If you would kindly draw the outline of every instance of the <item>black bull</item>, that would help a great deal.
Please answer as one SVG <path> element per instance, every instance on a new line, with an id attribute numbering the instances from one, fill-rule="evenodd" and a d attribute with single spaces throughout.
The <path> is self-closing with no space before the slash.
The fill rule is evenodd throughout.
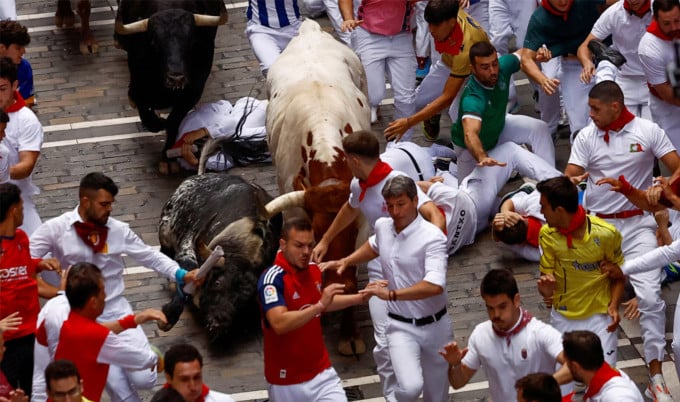
<path id="1" fill-rule="evenodd" d="M 159 226 L 159 237 L 162 251 L 175 260 L 184 268 L 190 270 L 198 267 L 206 256 L 206 244 L 211 248 L 218 244 L 222 246 L 225 254 L 224 259 L 211 269 L 203 285 L 193 298 L 212 341 L 218 341 L 232 334 L 233 324 L 251 322 L 257 305 L 255 304 L 257 280 L 262 271 L 271 265 L 277 249 L 282 220 L 280 213 L 266 210 L 271 198 L 263 189 L 238 177 L 212 173 L 188 178 L 180 185 L 164 206 Z M 185 298 L 178 294 L 173 301 L 163 307 L 170 325 L 160 329 L 168 330 L 177 322 L 184 306 Z"/>
<path id="2" fill-rule="evenodd" d="M 164 151 L 174 144 L 181 121 L 200 99 L 213 62 L 217 25 L 226 23 L 227 13 L 223 0 L 121 0 L 117 14 L 115 39 L 128 54 L 130 81 L 128 94 L 131 101 L 137 108 L 142 123 L 149 131 L 156 132 L 165 129 L 167 136 Z M 173 108 L 165 121 L 156 114 L 156 109 Z"/>

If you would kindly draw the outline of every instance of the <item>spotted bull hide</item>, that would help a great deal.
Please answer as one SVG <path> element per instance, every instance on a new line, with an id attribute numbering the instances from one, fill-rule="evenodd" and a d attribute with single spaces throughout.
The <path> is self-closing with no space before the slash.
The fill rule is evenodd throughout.
<path id="1" fill-rule="evenodd" d="M 209 273 L 203 285 L 193 297 L 208 331 L 210 338 L 214 341 L 229 335 L 233 325 L 245 320 L 253 321 L 245 315 L 256 311 L 256 294 L 257 280 L 261 272 L 272 263 L 278 246 L 281 224 L 281 214 L 269 219 L 265 206 L 272 198 L 261 188 L 238 177 L 214 173 L 187 178 L 164 205 L 159 226 L 159 237 L 162 251 L 178 262 L 181 267 L 189 270 L 199 267 L 203 261 L 199 248 L 202 244 L 213 248 L 218 244 L 222 246 L 225 256 Z M 183 307 L 180 300 L 163 307 L 171 323 L 175 324 Z"/>

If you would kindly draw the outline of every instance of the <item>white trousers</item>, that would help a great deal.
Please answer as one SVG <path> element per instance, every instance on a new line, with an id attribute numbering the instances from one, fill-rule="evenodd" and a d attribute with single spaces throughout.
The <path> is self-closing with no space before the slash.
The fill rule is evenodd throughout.
<path id="1" fill-rule="evenodd" d="M 617 356 L 617 330 L 611 333 L 607 332 L 607 327 L 611 322 L 611 318 L 605 314 L 596 314 L 585 319 L 577 320 L 571 320 L 566 318 L 552 308 L 551 313 L 551 325 L 556 329 L 563 334 L 566 332 L 578 330 L 587 330 L 596 334 L 600 339 L 602 345 L 605 361 L 614 368 L 616 366 Z M 562 395 L 568 395 L 574 391 L 573 382 L 560 386 Z"/>
<path id="2" fill-rule="evenodd" d="M 16 4 L 15 0 L 0 0 L 0 20 L 10 19 L 11 20 L 16 20 L 17 18 L 16 8 Z"/>
<path id="3" fill-rule="evenodd" d="M 388 318 L 387 337 L 391 358 L 398 385 L 396 392 L 396 399 L 400 402 L 413 402 L 417 401 L 422 391 L 424 402 L 439 402 L 448 401 L 448 363 L 438 353 L 444 345 L 453 339 L 452 322 L 447 312 L 439 321 L 420 327 Z"/>
<path id="4" fill-rule="evenodd" d="M 547 123 L 550 133 L 556 132 L 560 119 L 560 110 L 561 106 L 560 97 L 561 85 L 553 95 L 548 95 L 539 87 L 534 82 L 534 86 L 538 93 L 538 101 L 537 105 L 541 116 L 541 120 Z M 554 58 L 544 63 L 540 63 L 540 67 L 544 75 L 550 78 L 559 77 L 561 74 L 561 61 L 559 57 L 558 58 Z"/>
<path id="5" fill-rule="evenodd" d="M 655 96 L 650 94 L 649 98 L 652 120 L 660 126 L 666 133 L 676 150 L 680 150 L 680 107 L 668 103 Z"/>
<path id="6" fill-rule="evenodd" d="M 318 16 L 325 11 L 339 39 L 348 46 L 350 46 L 350 40 L 351 32 L 341 32 L 341 26 L 343 19 L 340 12 L 339 5 L 337 0 L 303 0 L 304 5 L 308 12 L 313 16 Z"/>
<path id="7" fill-rule="evenodd" d="M 281 28 L 270 28 L 248 20 L 245 31 L 254 53 L 259 62 L 262 73 L 266 77 L 268 70 L 288 44 L 293 37 L 297 36 L 299 27 L 302 23 L 298 22 Z"/>
<path id="8" fill-rule="evenodd" d="M 528 144 L 531 146 L 533 153 L 539 156 L 549 165 L 555 167 L 555 153 L 553 141 L 546 123 L 538 119 L 522 115 L 517 115 L 507 114 L 504 127 L 499 138 L 497 146 L 503 143 L 511 142 L 517 144 Z M 471 173 L 476 166 L 477 162 L 472 155 L 466 148 L 455 146 L 454 149 L 457 155 L 458 179 L 461 180 Z"/>
<path id="9" fill-rule="evenodd" d="M 414 7 L 416 31 L 414 41 L 415 53 L 417 57 L 424 57 L 422 58 L 430 57 L 432 48 L 430 47 L 431 35 L 429 29 L 429 25 L 424 18 L 424 11 L 428 1 L 417 1 Z"/>
<path id="10" fill-rule="evenodd" d="M 531 178 L 539 181 L 561 175 L 559 171 L 535 154 L 510 141 L 498 145 L 489 152 L 489 156 L 499 161 L 507 163 L 507 166 L 477 167 L 461 182 L 461 189 L 468 192 L 476 204 L 477 216 L 477 234 L 488 226 L 489 220 L 495 213 L 496 198 L 499 192 L 511 176 L 513 170 L 518 171 L 522 176 Z"/>
<path id="11" fill-rule="evenodd" d="M 662 271 L 660 266 L 659 269 L 632 275 L 629 278 L 639 302 L 638 307 L 641 313 L 640 324 L 645 360 L 649 362 L 656 359 L 663 362 L 665 343 L 665 303 L 661 296 L 660 286 Z M 631 259 L 649 252 L 657 247 L 656 236 L 656 222 L 650 214 L 623 219 L 606 219 L 618 229 L 623 239 L 622 246 L 625 259 Z"/>
<path id="12" fill-rule="evenodd" d="M 272 402 L 286 402 L 307 401 L 330 402 L 346 402 L 347 398 L 339 377 L 333 366 L 318 374 L 311 380 L 299 384 L 287 385 L 280 385 L 268 384 L 268 391 L 269 397 Z"/>
<path id="13" fill-rule="evenodd" d="M 545 75 L 551 78 L 557 78 L 561 81 L 559 87 L 567 114 L 573 139 L 574 134 L 587 125 L 589 121 L 588 94 L 595 82 L 584 84 L 580 78 L 582 67 L 579 61 L 560 57 L 560 67 L 556 75 L 552 75 L 553 72 L 546 70 L 543 71 Z M 550 97 L 541 91 L 538 98 L 554 98 L 545 100 L 549 102 L 556 102 L 558 98 L 557 92 Z M 553 117 L 555 104 L 551 103 L 548 116 Z"/>
<path id="14" fill-rule="evenodd" d="M 371 297 L 368 302 L 371 319 L 373 325 L 375 344 L 373 351 L 373 355 L 377 372 L 380 378 L 384 396 L 387 402 L 395 402 L 395 392 L 397 388 L 397 382 L 390 357 L 386 333 L 389 318 L 387 314 L 387 302 L 376 297 Z M 373 282 L 382 278 L 382 268 L 380 264 L 379 257 L 368 262 L 367 266 L 369 279 L 369 282 Z"/>
<path id="15" fill-rule="evenodd" d="M 29 237 L 42 223 L 41 219 L 38 213 L 34 202 L 32 196 L 28 195 L 22 194 L 23 206 L 23 223 L 20 227 Z"/>
<path id="16" fill-rule="evenodd" d="M 369 102 L 372 107 L 378 106 L 385 96 L 385 77 L 387 73 L 394 95 L 395 119 L 411 116 L 416 113 L 415 102 L 415 71 L 417 67 L 413 45 L 413 40 L 411 32 L 404 32 L 391 36 L 386 36 L 372 33 L 360 27 L 353 32 L 352 39 L 352 47 L 359 57 L 366 72 Z M 410 129 L 403 135 L 402 140 L 410 140 L 414 132 Z"/>
<path id="17" fill-rule="evenodd" d="M 491 42 L 500 54 L 509 54 L 509 40 L 514 34 L 517 48 L 522 48 L 526 34 L 526 30 L 531 16 L 536 7 L 536 2 L 532 0 L 527 1 L 507 0 L 489 0 L 488 4 L 489 24 L 488 34 Z"/>
<path id="18" fill-rule="evenodd" d="M 476 21 L 478 22 L 485 32 L 489 32 L 490 25 L 489 24 L 489 0 L 480 0 L 476 3 L 471 5 L 466 9 L 463 10 L 469 15 Z"/>
<path id="19" fill-rule="evenodd" d="M 433 61 L 429 72 L 427 75 L 416 89 L 415 96 L 415 103 L 416 111 L 419 111 L 438 97 L 442 95 L 442 91 L 451 72 L 450 68 L 440 60 Z M 462 86 L 449 108 L 449 115 L 452 121 L 457 121 L 460 97 L 463 91 Z"/>

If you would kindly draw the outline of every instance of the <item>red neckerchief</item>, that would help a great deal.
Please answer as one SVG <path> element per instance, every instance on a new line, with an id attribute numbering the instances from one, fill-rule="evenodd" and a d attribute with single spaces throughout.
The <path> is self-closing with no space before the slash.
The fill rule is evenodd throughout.
<path id="1" fill-rule="evenodd" d="M 526 242 L 530 245 L 534 247 L 538 248 L 539 244 L 539 236 L 540 230 L 544 223 L 539 219 L 532 216 L 527 216 L 527 229 Z"/>
<path id="2" fill-rule="evenodd" d="M 368 188 L 373 186 L 377 184 L 381 181 L 393 170 L 390 165 L 380 160 L 378 161 L 366 179 L 367 180 L 359 180 L 359 185 L 361 189 L 361 192 L 359 197 L 359 201 L 363 201 L 366 192 Z"/>
<path id="3" fill-rule="evenodd" d="M 463 32 L 460 26 L 457 22 L 452 31 L 448 37 L 442 41 L 434 41 L 435 45 L 435 50 L 442 54 L 446 53 L 454 56 L 459 54 L 461 49 L 461 45 L 463 40 Z"/>
<path id="4" fill-rule="evenodd" d="M 26 106 L 25 100 L 23 98 L 18 91 L 14 91 L 14 103 L 6 108 L 5 112 L 8 113 L 15 112 Z"/>
<path id="5" fill-rule="evenodd" d="M 662 32 L 656 20 L 657 19 L 653 19 L 649 26 L 647 28 L 647 32 L 648 32 L 654 35 L 663 40 L 670 41 L 674 39 Z"/>
<path id="6" fill-rule="evenodd" d="M 679 177 L 669 184 L 669 185 L 673 193 L 677 195 L 678 196 L 680 196 L 680 177 Z M 659 201 L 659 203 L 669 208 L 673 208 L 673 205 L 671 201 L 670 201 L 662 192 Z"/>
<path id="7" fill-rule="evenodd" d="M 584 223 L 586 218 L 586 214 L 584 208 L 579 205 L 577 211 L 573 216 L 570 223 L 568 228 L 558 228 L 558 231 L 562 234 L 566 236 L 567 240 L 567 244 L 568 248 L 573 248 L 573 233 L 581 227 Z"/>
<path id="8" fill-rule="evenodd" d="M 98 253 L 105 249 L 108 231 L 108 227 L 89 222 L 74 222 L 74 227 L 81 240 L 92 249 L 94 253 Z"/>
<path id="9" fill-rule="evenodd" d="M 205 383 L 203 383 L 202 386 L 201 394 L 200 395 L 196 402 L 204 402 L 206 397 L 210 390 L 208 386 L 205 385 Z M 171 388 L 170 384 L 166 383 L 165 383 L 163 387 L 164 388 L 166 389 Z"/>
<path id="10" fill-rule="evenodd" d="M 530 322 L 533 317 L 530 312 L 526 310 L 520 305 L 520 315 L 519 322 L 513 329 L 506 331 L 499 330 L 495 328 L 492 323 L 492 328 L 495 334 L 500 337 L 505 338 L 508 346 L 510 346 L 511 342 L 511 337 L 515 335 L 525 328 L 528 323 Z"/>
<path id="11" fill-rule="evenodd" d="M 642 18 L 646 13 L 650 11 L 651 7 L 651 0 L 647 0 L 637 11 L 635 11 L 630 8 L 628 0 L 624 0 L 623 7 L 628 13 L 632 15 L 636 15 L 637 17 Z"/>
<path id="12" fill-rule="evenodd" d="M 563 12 L 556 9 L 549 1 L 550 0 L 542 0 L 541 4 L 544 9 L 549 13 L 560 17 L 565 21 L 567 21 L 569 11 L 571 10 L 573 4 L 573 0 L 571 0 L 568 6 L 566 11 Z"/>
<path id="13" fill-rule="evenodd" d="M 592 396 L 597 394 L 606 383 L 611 379 L 615 377 L 621 376 L 619 371 L 611 367 L 608 363 L 604 362 L 602 366 L 597 370 L 590 383 L 584 395 L 583 400 L 585 401 Z"/>
<path id="14" fill-rule="evenodd" d="M 612 130 L 618 132 L 627 124 L 636 117 L 624 106 L 622 111 L 620 115 L 613 121 L 608 125 L 602 128 L 605 132 L 603 138 L 606 144 L 609 144 L 609 131 Z"/>

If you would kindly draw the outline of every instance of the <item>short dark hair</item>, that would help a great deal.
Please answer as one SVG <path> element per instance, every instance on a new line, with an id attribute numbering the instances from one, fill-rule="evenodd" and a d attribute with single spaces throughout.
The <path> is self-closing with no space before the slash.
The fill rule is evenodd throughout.
<path id="1" fill-rule="evenodd" d="M 5 79 L 10 82 L 10 84 L 14 83 L 17 79 L 18 69 L 17 65 L 13 63 L 12 59 L 8 57 L 0 57 L 0 78 Z"/>
<path id="2" fill-rule="evenodd" d="M 563 333 L 563 351 L 566 358 L 578 363 L 584 370 L 593 371 L 599 369 L 604 363 L 604 354 L 600 339 L 596 334 L 590 331 L 581 330 Z"/>
<path id="3" fill-rule="evenodd" d="M 107 176 L 100 172 L 91 172 L 86 175 L 81 179 L 79 189 L 79 197 L 86 196 L 86 191 L 93 191 L 95 192 L 101 189 L 103 189 L 110 193 L 112 196 L 116 196 L 118 192 L 118 187 L 111 178 Z"/>
<path id="4" fill-rule="evenodd" d="M 372 159 L 376 159 L 380 156 L 379 143 L 376 134 L 368 130 L 359 130 L 345 136 L 342 141 L 343 149 L 346 154 L 354 154 Z"/>
<path id="5" fill-rule="evenodd" d="M 437 25 L 452 18 L 457 18 L 459 10 L 459 4 L 458 0 L 430 0 L 427 5 L 424 11 L 424 19 L 428 24 Z"/>
<path id="6" fill-rule="evenodd" d="M 514 245 L 521 244 L 525 242 L 527 238 L 528 228 L 528 224 L 524 219 L 520 219 L 518 222 L 511 226 L 505 226 L 499 230 L 493 229 L 493 237 L 504 243 L 510 245 Z"/>
<path id="7" fill-rule="evenodd" d="M 667 12 L 671 10 L 676 7 L 680 7 L 680 1 L 676 0 L 656 0 L 652 3 L 653 11 L 653 15 L 656 19 L 660 11 Z"/>
<path id="8" fill-rule="evenodd" d="M 18 186 L 12 183 L 2 183 L 0 186 L 0 222 L 4 221 L 7 217 L 8 212 L 10 208 L 20 202 L 21 198 L 21 191 Z"/>
<path id="9" fill-rule="evenodd" d="M 616 82 L 610 80 L 606 80 L 600 82 L 593 86 L 589 92 L 589 98 L 595 99 L 608 104 L 615 102 L 617 102 L 621 105 L 624 105 L 624 95 L 620 87 Z"/>
<path id="10" fill-rule="evenodd" d="M 470 48 L 469 55 L 470 64 L 475 66 L 475 57 L 487 57 L 497 53 L 496 49 L 490 42 L 484 41 L 474 43 Z"/>
<path id="11" fill-rule="evenodd" d="M 49 392 L 51 390 L 50 386 L 50 382 L 63 379 L 72 377 L 76 377 L 77 382 L 80 383 L 81 377 L 75 364 L 68 360 L 63 359 L 59 359 L 51 362 L 45 369 L 44 374 L 46 387 Z"/>
<path id="12" fill-rule="evenodd" d="M 517 283 L 512 272 L 504 268 L 490 270 L 483 278 L 480 287 L 480 292 L 482 296 L 494 296 L 503 294 L 507 295 L 512 300 L 519 292 Z"/>
<path id="13" fill-rule="evenodd" d="M 9 115 L 2 109 L 0 109 L 0 123 L 8 123 L 10 120 Z"/>
<path id="14" fill-rule="evenodd" d="M 552 208 L 563 207 L 568 213 L 575 213 L 578 209 L 578 190 L 575 184 L 572 183 L 570 178 L 566 176 L 559 176 L 552 178 L 541 181 L 537 184 L 536 188 L 546 199 Z"/>
<path id="15" fill-rule="evenodd" d="M 559 385 L 555 379 L 551 374 L 543 373 L 533 373 L 525 376 L 516 381 L 515 386 L 516 390 L 521 390 L 521 394 L 524 399 L 528 401 L 543 402 L 561 402 L 561 393 Z"/>
<path id="16" fill-rule="evenodd" d="M 165 353 L 164 358 L 165 366 L 164 370 L 172 379 L 175 367 L 177 363 L 189 363 L 198 360 L 200 366 L 203 367 L 203 361 L 202 356 L 195 346 L 186 343 L 182 343 L 173 346 Z"/>
<path id="17" fill-rule="evenodd" d="M 171 387 L 162 388 L 155 393 L 151 399 L 151 402 L 185 402 L 185 400 L 181 394 L 178 391 Z"/>
<path id="18" fill-rule="evenodd" d="M 6 19 L 0 21 L 0 43 L 6 47 L 8 47 L 13 44 L 21 46 L 28 46 L 30 42 L 30 36 L 27 27 L 13 20 Z"/>
<path id="19" fill-rule="evenodd" d="M 82 309 L 90 298 L 98 296 L 100 289 L 100 285 L 103 279 L 100 269 L 96 265 L 85 262 L 79 262 L 72 266 L 68 272 L 65 292 L 71 309 Z"/>
<path id="20" fill-rule="evenodd" d="M 383 187 L 381 193 L 384 199 L 398 197 L 404 194 L 410 199 L 413 200 L 417 195 L 417 188 L 414 180 L 408 176 L 402 175 L 397 175 L 387 181 Z"/>
<path id="21" fill-rule="evenodd" d="M 281 231 L 281 235 L 284 240 L 288 240 L 291 230 L 301 231 L 313 231 L 312 222 L 305 216 L 294 216 L 285 220 L 282 227 Z"/>

